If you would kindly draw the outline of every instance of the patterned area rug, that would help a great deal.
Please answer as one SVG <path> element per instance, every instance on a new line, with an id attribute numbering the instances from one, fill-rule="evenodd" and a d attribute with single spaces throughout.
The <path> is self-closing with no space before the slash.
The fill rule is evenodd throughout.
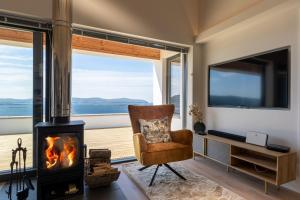
<path id="1" fill-rule="evenodd" d="M 148 187 L 148 183 L 149 184 L 156 167 L 156 165 L 142 171 L 137 170 L 142 167 L 138 162 L 135 162 L 122 165 L 124 171 L 145 193 L 149 199 L 154 200 L 245 200 L 245 199 L 233 192 L 219 185 L 213 181 L 201 175 L 192 172 L 186 169 L 181 165 L 176 163 L 172 163 L 171 166 L 172 167 L 181 174 L 188 180 L 186 181 L 182 180 L 178 177 L 172 172 L 164 166 L 160 167 L 156 176 L 154 183 L 151 187 Z"/>

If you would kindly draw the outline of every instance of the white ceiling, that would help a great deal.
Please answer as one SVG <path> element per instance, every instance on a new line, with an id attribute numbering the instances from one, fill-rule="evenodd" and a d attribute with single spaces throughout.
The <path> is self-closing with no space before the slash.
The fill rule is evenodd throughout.
<path id="1" fill-rule="evenodd" d="M 279 2 L 285 0 L 193 0 L 73 0 L 74 4 L 74 11 L 73 13 L 74 23 L 97 28 L 145 37 L 173 42 L 185 44 L 193 44 L 197 35 L 201 32 L 237 14 L 254 5 L 264 1 L 270 1 Z M 2 12 L 9 12 L 36 17 L 49 20 L 51 19 L 51 0 L 1 0 L 0 7 Z"/>

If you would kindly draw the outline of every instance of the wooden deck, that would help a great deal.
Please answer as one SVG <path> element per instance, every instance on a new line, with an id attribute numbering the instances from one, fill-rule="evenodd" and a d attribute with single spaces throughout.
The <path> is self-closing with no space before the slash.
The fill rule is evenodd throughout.
<path id="1" fill-rule="evenodd" d="M 84 143 L 87 144 L 88 148 L 109 148 L 112 152 L 112 159 L 122 158 L 127 157 L 133 156 L 134 154 L 132 138 L 132 130 L 129 126 L 124 128 L 115 128 L 103 129 L 85 130 L 84 139 Z M 17 139 L 20 137 L 23 141 L 23 146 L 27 148 L 28 152 L 27 161 L 27 165 L 28 167 L 32 166 L 32 134 L 24 134 L 20 135 L 6 135 L 0 136 L 0 171 L 9 169 L 9 164 L 11 160 L 11 150 L 17 147 Z"/>

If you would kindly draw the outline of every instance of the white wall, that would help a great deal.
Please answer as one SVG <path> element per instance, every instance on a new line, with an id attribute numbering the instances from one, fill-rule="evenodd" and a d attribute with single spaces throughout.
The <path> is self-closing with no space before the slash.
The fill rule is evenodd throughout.
<path id="1" fill-rule="evenodd" d="M 203 87 L 205 92 L 201 100 L 206 110 L 206 121 L 208 129 L 214 129 L 221 130 L 243 135 L 247 131 L 251 130 L 267 132 L 270 137 L 270 142 L 290 146 L 294 150 L 298 151 L 298 156 L 300 155 L 299 114 L 299 94 L 300 86 L 299 81 L 300 73 L 299 40 L 300 38 L 299 33 L 300 21 L 299 8 L 294 8 L 286 11 L 274 13 L 233 32 L 228 33 L 213 39 L 204 44 L 202 49 L 203 53 L 203 64 L 205 77 L 205 81 Z M 208 65 L 217 63 L 249 55 L 285 46 L 291 46 L 291 83 L 290 110 L 284 110 L 247 109 L 229 108 L 211 108 L 207 107 L 207 75 Z M 300 191 L 300 177 L 298 173 L 297 180 L 286 185 L 290 188 L 296 190 Z M 298 163 L 298 168 L 300 173 L 300 168 Z"/>

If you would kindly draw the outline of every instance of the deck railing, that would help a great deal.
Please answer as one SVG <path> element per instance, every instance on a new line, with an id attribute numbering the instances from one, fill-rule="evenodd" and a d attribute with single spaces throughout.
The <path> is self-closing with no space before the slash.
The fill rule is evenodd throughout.
<path id="1" fill-rule="evenodd" d="M 110 128 L 125 127 L 130 126 L 130 122 L 128 114 L 124 113 L 119 113 L 121 114 L 99 114 L 95 115 L 95 114 L 90 115 L 86 114 L 82 115 L 72 115 L 71 120 L 81 120 L 85 121 L 85 129 L 93 129 Z M 32 131 L 32 117 L 26 116 L 10 116 L 6 117 L 0 117 L 0 135 L 17 134 L 31 133 Z"/>
<path id="2" fill-rule="evenodd" d="M 95 148 L 108 148 L 112 150 L 112 159 L 122 160 L 122 159 L 134 156 L 134 153 L 132 139 L 132 131 L 128 114 L 102 114 L 100 115 L 76 115 L 71 117 L 72 120 L 83 120 L 86 122 L 85 129 L 84 142 L 88 147 L 88 149 Z M 33 149 L 32 144 L 33 139 L 32 130 L 32 117 L 28 117 L 0 117 L 0 141 L 2 141 L 0 144 L 0 171 L 7 170 L 9 169 L 9 164 L 11 157 L 11 149 L 16 146 L 16 142 L 19 137 L 22 138 L 24 146 L 26 146 L 28 151 L 27 161 L 29 168 L 32 164 Z"/>

